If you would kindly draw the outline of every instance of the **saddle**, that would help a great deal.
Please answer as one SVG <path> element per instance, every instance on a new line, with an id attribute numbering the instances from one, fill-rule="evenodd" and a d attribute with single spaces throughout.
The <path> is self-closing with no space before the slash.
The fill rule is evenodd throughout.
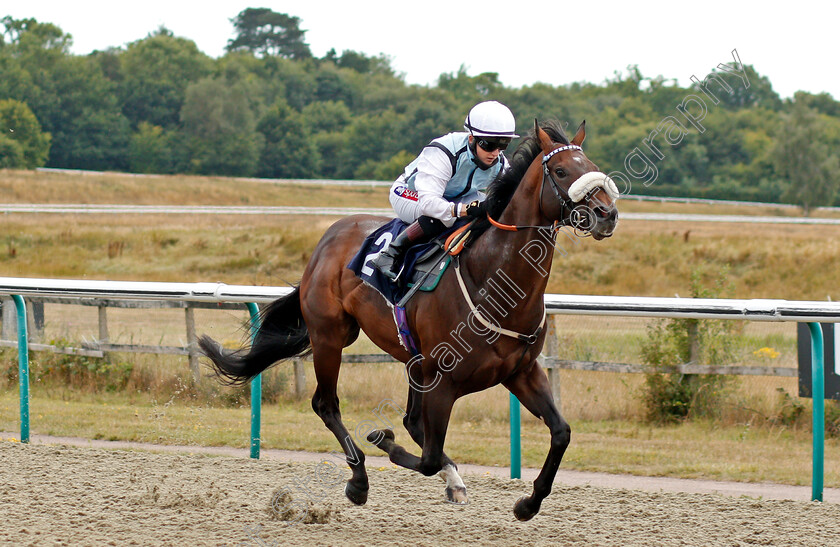
<path id="1" fill-rule="evenodd" d="M 430 242 L 416 245 L 409 249 L 401 265 L 402 271 L 398 278 L 392 281 L 370 265 L 370 261 L 386 248 L 390 243 L 407 225 L 398 219 L 394 219 L 381 227 L 368 236 L 357 253 L 347 266 L 351 270 L 366 283 L 381 293 L 390 304 L 395 305 L 420 282 L 420 286 L 417 290 L 429 292 L 436 288 L 443 274 L 452 261 L 447 250 L 452 237 L 463 231 L 467 226 L 469 219 L 464 219 L 457 223 Z"/>

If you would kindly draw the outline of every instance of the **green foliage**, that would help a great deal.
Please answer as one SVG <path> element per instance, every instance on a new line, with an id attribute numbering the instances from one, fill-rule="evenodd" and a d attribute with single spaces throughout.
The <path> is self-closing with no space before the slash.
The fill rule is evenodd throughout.
<path id="1" fill-rule="evenodd" d="M 49 133 L 42 132 L 40 124 L 28 106 L 24 103 L 11 99 L 6 100 L 0 100 L 0 130 L 5 138 L 14 141 L 20 146 L 21 159 L 15 162 L 10 162 L 4 159 L 4 154 L 0 153 L 0 161 L 7 167 L 25 168 L 30 169 L 44 165 L 48 155 L 51 137 Z"/>
<path id="2" fill-rule="evenodd" d="M 357 170 L 357 174 L 362 178 L 366 178 L 372 180 L 395 180 L 404 170 L 409 163 L 416 157 L 412 154 L 403 150 L 393 156 L 385 162 L 369 160 L 361 165 Z"/>
<path id="3" fill-rule="evenodd" d="M 389 76 L 393 76 L 393 70 L 390 65 L 390 60 L 382 54 L 376 57 L 370 57 L 362 53 L 351 50 L 344 50 L 340 56 L 337 55 L 334 47 L 325 55 L 324 60 L 333 62 L 337 66 L 341 68 L 346 68 L 361 74 L 380 74 Z"/>
<path id="4" fill-rule="evenodd" d="M 791 427 L 797 425 L 803 416 L 805 411 L 805 405 L 797 399 L 792 397 L 783 387 L 777 388 L 778 398 L 776 415 L 771 417 L 769 421 L 773 424 L 787 427 Z"/>
<path id="5" fill-rule="evenodd" d="M 122 114 L 113 83 L 104 77 L 99 64 L 91 58 L 66 56 L 57 60 L 52 67 L 48 77 L 38 81 L 40 92 L 29 104 L 44 129 L 52 135 L 52 146 L 49 153 L 48 166 L 100 170 L 125 168 L 125 153 L 130 133 L 128 121 Z"/>
<path id="6" fill-rule="evenodd" d="M 829 122 L 803 102 L 795 102 L 790 113 L 782 116 L 784 128 L 778 136 L 774 150 L 774 165 L 778 176 L 791 182 L 783 197 L 802 206 L 806 216 L 813 207 L 832 204 L 840 188 L 840 162 L 828 142 Z"/>
<path id="7" fill-rule="evenodd" d="M 352 118 L 352 113 L 345 103 L 328 100 L 310 103 L 301 110 L 301 118 L 305 125 L 306 129 L 310 134 L 325 133 L 344 130 L 350 123 Z"/>
<path id="8" fill-rule="evenodd" d="M 105 391 L 110 392 L 122 391 L 126 386 L 132 373 L 133 366 L 130 362 L 124 361 L 82 356 L 45 353 L 39 353 L 38 365 L 30 368 L 31 382 L 53 387 L 64 387 L 95 392 Z M 51 340 L 48 344 L 60 346 L 68 345 L 66 340 Z"/>
<path id="9" fill-rule="evenodd" d="M 138 127 L 137 132 L 132 135 L 129 147 L 129 169 L 136 173 L 171 173 L 174 160 L 170 145 L 170 139 L 163 129 L 144 121 Z"/>
<path id="10" fill-rule="evenodd" d="M 180 112 L 186 99 L 187 87 L 211 74 L 213 64 L 210 58 L 200 52 L 194 42 L 173 36 L 167 29 L 162 28 L 146 38 L 129 44 L 124 52 L 118 55 L 120 68 L 117 93 L 123 112 L 134 128 L 144 121 L 167 129 L 177 127 L 180 122 Z"/>
<path id="11" fill-rule="evenodd" d="M 840 438 L 840 402 L 835 400 L 827 400 L 825 403 L 825 435 L 831 438 Z"/>
<path id="12" fill-rule="evenodd" d="M 227 51 L 245 50 L 265 56 L 273 55 L 295 59 L 304 59 L 312 57 L 308 46 L 304 41 L 305 32 L 299 28 L 300 18 L 275 12 L 267 8 L 247 8 L 238 14 L 233 20 L 237 37 L 228 42 Z"/>
<path id="13" fill-rule="evenodd" d="M 213 174 L 250 176 L 256 173 L 259 156 L 263 144 L 261 135 L 256 131 L 254 115 L 251 109 L 246 91 L 242 85 L 228 85 L 224 79 L 208 78 L 189 86 L 181 114 L 184 130 L 188 137 L 187 146 L 190 152 L 188 171 L 200 174 Z"/>
<path id="14" fill-rule="evenodd" d="M 731 390 L 732 378 L 722 375 L 681 374 L 674 369 L 679 365 L 690 363 L 695 364 L 724 365 L 732 362 L 734 350 L 734 335 L 740 325 L 732 321 L 699 320 L 695 319 L 668 319 L 655 322 L 648 327 L 647 338 L 641 347 L 641 359 L 648 367 L 642 393 L 642 397 L 649 421 L 661 423 L 675 422 L 692 417 L 714 417 L 719 415 L 721 402 Z M 691 281 L 692 298 L 720 298 L 724 292 L 731 289 L 726 283 L 727 272 L 723 270 L 712 289 L 703 288 L 700 274 L 694 271 Z"/>
<path id="15" fill-rule="evenodd" d="M 320 157 L 319 152 L 306 130 L 300 114 L 291 109 L 284 101 L 280 101 L 259 120 L 257 130 L 262 136 L 265 143 L 260 157 L 258 175 L 262 177 L 275 178 L 314 178 L 317 174 Z"/>
<path id="16" fill-rule="evenodd" d="M 0 169 L 10 168 L 13 169 L 19 169 L 25 167 L 25 160 L 22 146 L 16 141 L 0 133 Z"/>

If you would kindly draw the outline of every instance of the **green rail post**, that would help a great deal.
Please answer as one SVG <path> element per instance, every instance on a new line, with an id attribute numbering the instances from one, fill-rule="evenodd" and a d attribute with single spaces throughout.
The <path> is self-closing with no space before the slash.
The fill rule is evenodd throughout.
<path id="1" fill-rule="evenodd" d="M 21 426 L 21 437 L 20 442 L 29 444 L 30 438 L 29 384 L 29 360 L 26 307 L 23 298 L 18 295 L 11 295 L 16 307 L 17 315 L 18 341 L 19 367 L 20 416 Z"/>
<path id="2" fill-rule="evenodd" d="M 511 479 L 515 479 L 521 478 L 521 424 L 520 403 L 512 392 L 510 395 L 510 471 Z"/>
<path id="3" fill-rule="evenodd" d="M 825 404 L 824 397 L 824 346 L 821 325 L 815 322 L 808 322 L 811 335 L 812 363 L 812 393 L 813 415 L 812 429 L 813 445 L 812 476 L 812 501 L 823 501 L 824 457 L 824 408 Z"/>
<path id="4" fill-rule="evenodd" d="M 251 380 L 251 423 L 250 446 L 250 457 L 254 459 L 259 459 L 260 453 L 261 408 L 261 373 Z M 259 309 L 255 303 L 246 303 L 250 314 L 250 325 L 252 340 L 254 339 L 260 326 Z"/>

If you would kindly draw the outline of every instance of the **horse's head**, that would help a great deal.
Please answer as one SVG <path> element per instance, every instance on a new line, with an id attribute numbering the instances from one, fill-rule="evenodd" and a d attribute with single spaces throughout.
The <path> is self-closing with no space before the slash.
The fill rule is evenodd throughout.
<path id="1" fill-rule="evenodd" d="M 543 214 L 551 220 L 557 220 L 566 225 L 572 226 L 577 232 L 592 235 L 594 239 L 599 240 L 612 236 L 617 223 L 618 215 L 616 204 L 619 194 L 615 184 L 607 175 L 599 171 L 597 166 L 585 156 L 581 148 L 585 135 L 585 122 L 581 123 L 574 137 L 569 144 L 559 144 L 554 142 L 535 120 L 535 130 L 542 151 L 543 179 L 540 192 L 540 207 Z"/>

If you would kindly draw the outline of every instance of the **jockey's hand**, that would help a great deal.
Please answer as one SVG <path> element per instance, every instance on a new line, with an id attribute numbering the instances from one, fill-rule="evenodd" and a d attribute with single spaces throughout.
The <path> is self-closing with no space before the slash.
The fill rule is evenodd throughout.
<path id="1" fill-rule="evenodd" d="M 478 200 L 474 200 L 467 205 L 465 209 L 466 216 L 474 218 L 482 218 L 486 216 L 486 212 L 484 202 L 479 202 Z"/>

